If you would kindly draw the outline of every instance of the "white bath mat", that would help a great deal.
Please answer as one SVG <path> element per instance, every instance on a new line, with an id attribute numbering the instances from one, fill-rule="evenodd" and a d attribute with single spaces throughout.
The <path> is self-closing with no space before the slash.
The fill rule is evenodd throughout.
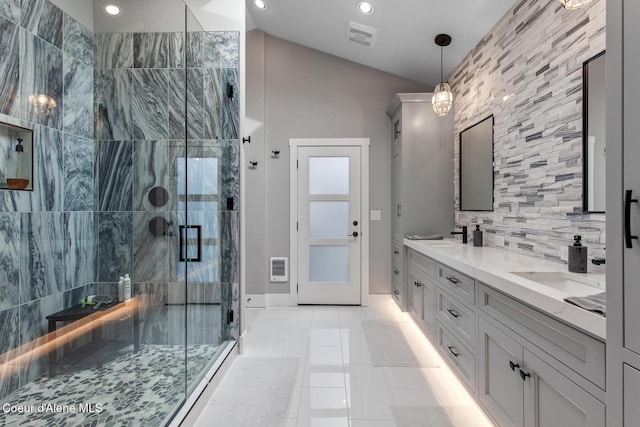
<path id="1" fill-rule="evenodd" d="M 210 427 L 232 427 L 236 426 L 269 427 L 285 425 L 289 403 L 292 393 L 298 367 L 298 359 L 252 358 L 237 357 L 199 418 L 195 424 Z"/>

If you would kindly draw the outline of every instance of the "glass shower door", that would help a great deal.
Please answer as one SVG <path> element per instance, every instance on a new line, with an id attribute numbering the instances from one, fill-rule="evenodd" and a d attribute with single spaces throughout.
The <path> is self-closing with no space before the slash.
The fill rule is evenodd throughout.
<path id="1" fill-rule="evenodd" d="M 179 169 L 178 180 L 179 211 L 184 212 L 184 220 L 180 224 L 180 277 L 185 280 L 186 382 L 187 395 L 193 390 L 223 353 L 233 338 L 233 328 L 237 323 L 237 316 L 232 307 L 233 286 L 237 286 L 237 253 L 238 165 L 239 159 L 237 130 L 238 106 L 237 74 L 238 66 L 237 32 L 205 31 L 186 6 L 185 57 L 185 133 L 183 158 L 177 160 Z"/>

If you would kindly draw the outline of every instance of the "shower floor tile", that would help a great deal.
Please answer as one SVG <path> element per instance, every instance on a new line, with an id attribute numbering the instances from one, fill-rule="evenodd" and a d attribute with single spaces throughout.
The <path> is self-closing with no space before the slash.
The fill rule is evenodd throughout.
<path id="1" fill-rule="evenodd" d="M 139 352 L 133 353 L 133 346 L 126 347 L 104 364 L 102 368 L 95 368 L 59 375 L 53 378 L 42 377 L 17 390 L 2 401 L 1 408 L 20 405 L 25 412 L 21 413 L 2 411 L 3 425 L 12 426 L 54 427 L 107 425 L 130 426 L 161 426 L 185 396 L 184 370 L 185 346 L 153 345 L 144 345 Z M 206 345 L 189 346 L 187 375 L 190 384 L 217 355 L 222 346 Z M 52 404 L 58 407 L 40 406 Z"/>

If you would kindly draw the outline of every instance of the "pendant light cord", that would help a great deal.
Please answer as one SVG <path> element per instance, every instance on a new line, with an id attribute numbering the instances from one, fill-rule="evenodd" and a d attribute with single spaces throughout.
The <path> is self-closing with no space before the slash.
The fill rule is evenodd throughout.
<path id="1" fill-rule="evenodd" d="M 443 80 L 443 47 L 441 46 L 440 45 L 441 49 L 441 77 L 440 81 L 442 84 Z"/>

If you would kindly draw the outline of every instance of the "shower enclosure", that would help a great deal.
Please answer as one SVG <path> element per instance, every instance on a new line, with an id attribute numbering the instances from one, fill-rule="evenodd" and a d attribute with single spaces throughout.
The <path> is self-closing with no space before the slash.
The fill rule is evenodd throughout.
<path id="1" fill-rule="evenodd" d="M 0 49 L 7 54 L 0 57 L 0 158 L 0 188 L 16 142 L 6 128 L 33 130 L 32 190 L 0 189 L 0 335 L 0 415 L 6 425 L 78 426 L 83 425 L 164 425 L 170 422 L 214 364 L 227 355 L 238 336 L 239 248 L 239 172 L 238 107 L 239 33 L 235 31 L 205 31 L 182 0 L 121 0 L 121 15 L 112 18 L 102 11 L 106 1 L 94 0 L 92 30 L 47 0 L 0 1 Z M 45 108 L 32 104 L 42 94 L 55 101 Z M 129 274 L 131 291 L 118 282 Z"/>

